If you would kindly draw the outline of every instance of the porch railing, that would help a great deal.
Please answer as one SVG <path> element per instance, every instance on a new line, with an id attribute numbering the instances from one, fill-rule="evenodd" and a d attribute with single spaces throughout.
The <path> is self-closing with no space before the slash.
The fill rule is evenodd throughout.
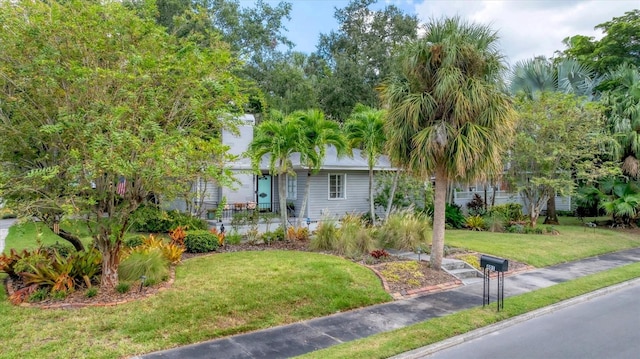
<path id="1" fill-rule="evenodd" d="M 225 205 L 221 212 L 221 217 L 218 217 L 217 213 L 219 206 L 219 202 L 209 202 L 205 201 L 203 204 L 203 215 L 205 219 L 212 220 L 221 220 L 223 221 L 232 219 L 234 215 L 250 213 L 269 213 L 280 214 L 280 202 L 239 202 L 229 203 Z M 295 212 L 294 208 L 288 207 L 288 216 L 291 217 L 295 216 Z"/>

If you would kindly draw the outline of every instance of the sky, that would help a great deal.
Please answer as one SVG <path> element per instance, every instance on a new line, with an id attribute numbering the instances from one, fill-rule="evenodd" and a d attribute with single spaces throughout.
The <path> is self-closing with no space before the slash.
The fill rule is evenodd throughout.
<path id="1" fill-rule="evenodd" d="M 427 22 L 431 19 L 458 15 L 466 20 L 489 25 L 498 32 L 500 39 L 499 45 L 508 62 L 513 64 L 518 61 L 540 56 L 551 57 L 556 50 L 564 50 L 562 40 L 568 36 L 585 35 L 600 38 L 603 34 L 598 30 L 594 30 L 594 26 L 622 15 L 627 11 L 640 8 L 640 0 L 509 0 L 503 1 L 465 0 L 379 0 L 372 8 L 379 9 L 389 4 L 394 4 L 407 14 L 416 14 L 421 23 Z M 288 30 L 287 37 L 296 44 L 295 50 L 310 53 L 315 51 L 320 33 L 328 34 L 332 30 L 337 30 L 337 22 L 334 17 L 335 8 L 343 8 L 348 4 L 348 0 L 288 0 L 292 5 L 291 21 L 285 24 Z M 269 3 L 277 3 L 277 0 L 268 0 Z"/>

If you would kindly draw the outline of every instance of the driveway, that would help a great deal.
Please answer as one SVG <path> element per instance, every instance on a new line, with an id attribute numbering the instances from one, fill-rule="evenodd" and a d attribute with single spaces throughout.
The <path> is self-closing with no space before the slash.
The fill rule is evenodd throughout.
<path id="1" fill-rule="evenodd" d="M 8 233 L 8 230 L 11 225 L 17 220 L 13 219 L 3 219 L 1 220 L 0 221 L 0 252 L 1 254 L 4 250 L 5 246 L 5 239 Z"/>

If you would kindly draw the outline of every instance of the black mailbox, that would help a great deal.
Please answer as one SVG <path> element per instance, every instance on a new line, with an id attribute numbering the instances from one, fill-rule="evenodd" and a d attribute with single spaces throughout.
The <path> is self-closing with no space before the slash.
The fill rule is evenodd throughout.
<path id="1" fill-rule="evenodd" d="M 495 257 L 485 255 L 481 255 L 480 262 L 480 267 L 483 268 L 499 272 L 504 272 L 508 271 L 508 260 L 506 259 Z"/>

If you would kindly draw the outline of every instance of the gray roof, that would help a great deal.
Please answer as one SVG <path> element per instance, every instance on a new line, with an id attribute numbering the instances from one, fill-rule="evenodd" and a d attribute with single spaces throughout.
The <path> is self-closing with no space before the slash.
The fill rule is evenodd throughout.
<path id="1" fill-rule="evenodd" d="M 324 162 L 321 168 L 328 170 L 359 170 L 368 171 L 369 168 L 366 157 L 362 157 L 362 151 L 358 149 L 353 149 L 352 155 L 349 155 L 338 157 L 336 148 L 332 146 L 327 146 Z M 383 155 L 379 157 L 374 167 L 374 170 L 396 170 L 391 165 L 388 157 Z M 300 153 L 293 153 L 291 159 L 294 169 L 302 169 L 307 168 L 300 164 Z M 261 162 L 261 170 L 268 170 L 269 166 L 269 155 L 265 155 Z"/>

